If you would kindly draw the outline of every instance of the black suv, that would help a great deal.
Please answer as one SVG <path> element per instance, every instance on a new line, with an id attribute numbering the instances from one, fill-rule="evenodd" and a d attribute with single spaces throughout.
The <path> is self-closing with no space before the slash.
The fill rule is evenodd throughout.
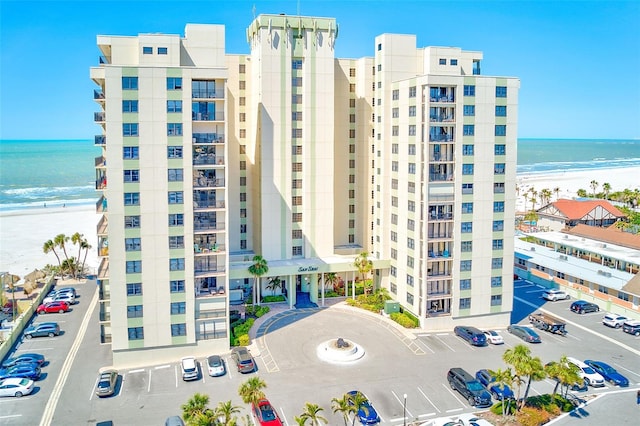
<path id="1" fill-rule="evenodd" d="M 636 321 L 628 320 L 623 323 L 622 327 L 624 332 L 635 335 L 636 336 L 640 336 L 640 321 Z"/>
<path id="2" fill-rule="evenodd" d="M 448 371 L 447 378 L 452 389 L 456 390 L 467 399 L 470 405 L 482 408 L 488 407 L 492 405 L 492 401 L 491 396 L 488 391 L 484 388 L 482 384 L 462 368 L 453 368 Z"/>
<path id="3" fill-rule="evenodd" d="M 570 307 L 571 311 L 581 314 L 593 312 L 598 312 L 600 309 L 598 305 L 593 303 L 582 300 L 579 300 L 572 303 Z"/>
<path id="4" fill-rule="evenodd" d="M 460 337 L 468 341 L 471 345 L 478 346 L 487 346 L 486 336 L 483 332 L 478 329 L 474 327 L 468 326 L 456 326 L 454 329 L 454 333 Z"/>

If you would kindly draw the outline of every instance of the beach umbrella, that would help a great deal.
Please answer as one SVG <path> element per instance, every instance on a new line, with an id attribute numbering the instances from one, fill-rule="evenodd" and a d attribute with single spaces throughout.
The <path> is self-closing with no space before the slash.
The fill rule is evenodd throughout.
<path id="1" fill-rule="evenodd" d="M 3 287 L 7 286 L 11 287 L 20 280 L 20 277 L 16 275 L 8 273 L 4 273 L 0 279 L 1 284 L 2 283 Z"/>
<path id="2" fill-rule="evenodd" d="M 28 274 L 24 276 L 24 280 L 30 282 L 37 282 L 37 280 L 41 279 L 46 277 L 46 274 L 42 271 L 38 269 L 34 269 L 33 271 Z"/>

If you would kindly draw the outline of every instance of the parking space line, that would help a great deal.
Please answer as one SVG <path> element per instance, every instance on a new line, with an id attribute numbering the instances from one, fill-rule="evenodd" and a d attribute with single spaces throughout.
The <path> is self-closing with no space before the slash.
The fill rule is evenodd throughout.
<path id="1" fill-rule="evenodd" d="M 446 410 L 447 413 L 458 412 L 456 411 L 461 411 L 464 409 L 462 408 L 458 408 L 454 409 Z"/>
<path id="2" fill-rule="evenodd" d="M 413 416 L 409 410 L 410 409 L 406 408 L 406 404 L 404 404 L 403 400 L 400 399 L 396 393 L 392 390 L 391 392 L 400 405 L 401 406 L 403 406 L 405 410 L 409 417 L 409 418 L 413 418 Z"/>
<path id="3" fill-rule="evenodd" d="M 443 340 L 436 336 L 433 336 L 437 339 L 444 345 L 448 348 L 454 352 L 456 352 L 453 348 L 444 342 Z"/>
<path id="4" fill-rule="evenodd" d="M 175 377 L 176 389 L 178 386 L 178 375 L 177 366 L 174 366 L 174 373 Z"/>
<path id="5" fill-rule="evenodd" d="M 22 414 L 17 414 L 15 415 L 10 415 L 4 416 L 0 416 L 0 419 L 6 419 L 11 418 L 22 417 Z"/>
<path id="6" fill-rule="evenodd" d="M 168 365 L 163 365 L 154 367 L 155 370 L 161 369 L 170 368 L 171 365 L 167 364 Z"/>
<path id="7" fill-rule="evenodd" d="M 150 392 L 151 380 L 151 375 L 152 371 L 150 368 L 148 376 L 148 387 L 147 391 L 148 393 Z"/>
<path id="8" fill-rule="evenodd" d="M 137 369 L 129 371 L 130 374 L 134 373 L 143 372 L 146 370 L 143 368 L 141 369 Z"/>
<path id="9" fill-rule="evenodd" d="M 536 293 L 543 292 L 546 290 L 542 289 L 539 289 L 535 290 L 531 290 L 524 292 L 528 294 L 531 293 Z"/>
<path id="10" fill-rule="evenodd" d="M 280 411 L 282 415 L 282 419 L 283 419 L 285 424 L 288 426 L 288 423 L 286 419 L 286 416 L 282 407 L 280 407 Z M 253 420 L 253 417 L 252 418 Z"/>
<path id="11" fill-rule="evenodd" d="M 94 389 L 96 389 L 99 381 L 100 379 L 100 377 L 97 377 L 95 382 L 90 392 L 90 396 L 89 401 L 91 401 L 94 395 Z"/>
<path id="12" fill-rule="evenodd" d="M 427 396 L 420 387 L 417 387 L 418 390 L 427 401 L 436 409 L 439 414 L 440 410 Z"/>
<path id="13" fill-rule="evenodd" d="M 416 344 L 421 346 L 428 350 L 429 351 L 433 354 L 435 354 L 435 351 L 430 348 L 426 343 L 420 340 L 416 340 Z"/>
<path id="14" fill-rule="evenodd" d="M 614 366 L 615 365 L 620 368 L 639 377 L 640 377 L 640 373 L 639 375 L 638 373 L 628 369 L 623 366 L 619 364 L 614 362 Z"/>
<path id="15" fill-rule="evenodd" d="M 466 407 L 464 403 L 457 397 L 451 389 L 444 384 L 441 384 L 463 407 L 463 408 Z"/>

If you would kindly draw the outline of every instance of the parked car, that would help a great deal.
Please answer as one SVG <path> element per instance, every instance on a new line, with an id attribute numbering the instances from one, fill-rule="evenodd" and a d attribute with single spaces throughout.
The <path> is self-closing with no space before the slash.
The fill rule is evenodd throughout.
<path id="1" fill-rule="evenodd" d="M 601 387 L 605 386 L 605 382 L 603 377 L 593 369 L 589 366 L 583 362 L 575 358 L 571 357 L 567 357 L 567 361 L 579 368 L 578 374 L 591 386 L 594 387 Z"/>
<path id="2" fill-rule="evenodd" d="M 640 321 L 636 321 L 628 320 L 623 323 L 622 327 L 624 332 L 635 335 L 636 336 L 640 336 Z"/>
<path id="3" fill-rule="evenodd" d="M 569 387 L 573 391 L 587 391 L 588 389 L 588 385 L 587 381 L 581 378 L 578 382 L 574 383 Z M 548 368 L 557 363 L 554 361 L 552 361 L 546 364 L 545 365 L 545 370 L 549 369 Z M 551 378 L 557 381 L 558 381 L 558 377 L 551 376 Z"/>
<path id="4" fill-rule="evenodd" d="M 541 340 L 539 336 L 533 329 L 526 327 L 518 325 L 510 325 L 507 329 L 512 335 L 519 337 L 526 342 L 533 343 L 541 343 Z"/>
<path id="5" fill-rule="evenodd" d="M 246 347 L 234 347 L 231 352 L 231 356 L 235 363 L 237 368 L 237 371 L 243 373 L 249 373 L 255 371 L 255 364 L 253 359 L 251 355 Z"/>
<path id="6" fill-rule="evenodd" d="M 589 360 L 585 360 L 584 363 L 590 367 L 603 377 L 607 381 L 613 384 L 621 387 L 625 387 L 629 386 L 629 382 L 627 378 L 619 373 L 611 366 L 601 361 Z"/>
<path id="7" fill-rule="evenodd" d="M 495 378 L 486 369 L 482 369 L 477 371 L 475 376 L 478 381 L 488 390 L 497 401 L 501 401 L 504 399 L 510 399 L 514 398 L 513 392 L 508 386 L 504 384 L 500 384 L 496 383 Z"/>
<path id="8" fill-rule="evenodd" d="M 41 367 L 45 362 L 45 358 L 43 355 L 34 353 L 25 353 L 15 357 L 9 358 L 2 363 L 2 367 L 6 368 L 11 367 L 18 364 L 27 363 L 32 364 L 36 364 Z"/>
<path id="9" fill-rule="evenodd" d="M 483 332 L 478 329 L 474 327 L 468 326 L 456 326 L 454 329 L 454 333 L 458 336 L 462 338 L 472 345 L 477 346 L 486 346 L 487 342 L 486 337 Z"/>
<path id="10" fill-rule="evenodd" d="M 34 388 L 34 381 L 26 378 L 22 378 L 11 377 L 0 381 L 0 397 L 8 397 L 6 396 L 21 397 L 30 394 Z"/>
<path id="11" fill-rule="evenodd" d="M 117 370 L 109 369 L 99 373 L 98 383 L 96 387 L 96 395 L 99 397 L 104 397 L 113 395 L 115 391 L 117 382 L 118 374 Z"/>
<path id="12" fill-rule="evenodd" d="M 183 357 L 180 364 L 181 368 L 182 375 L 182 379 L 186 381 L 195 380 L 199 380 L 199 372 L 197 363 L 195 357 L 190 356 L 188 357 Z"/>
<path id="13" fill-rule="evenodd" d="M 75 297 L 72 293 L 68 292 L 64 292 L 64 293 L 55 294 L 54 296 L 48 296 L 43 300 L 43 304 L 52 303 L 50 302 L 58 301 L 62 301 L 66 302 L 70 305 L 76 304 L 75 303 Z"/>
<path id="14" fill-rule="evenodd" d="M 42 304 L 38 307 L 36 311 L 38 314 L 55 313 L 63 313 L 69 311 L 69 306 L 67 302 L 63 301 L 53 301 L 53 302 Z"/>
<path id="15" fill-rule="evenodd" d="M 252 411 L 258 422 L 260 426 L 282 426 L 283 424 L 278 415 L 276 411 L 267 399 L 260 399 L 256 404 L 252 404 Z"/>
<path id="16" fill-rule="evenodd" d="M 609 313 L 605 314 L 602 320 L 603 324 L 613 328 L 620 328 L 623 324 L 628 318 L 624 316 L 612 313 Z"/>
<path id="17" fill-rule="evenodd" d="M 484 408 L 491 406 L 492 402 L 491 396 L 487 390 L 482 385 L 482 384 L 462 368 L 451 368 L 447 375 L 447 379 L 452 389 L 457 390 L 464 398 L 468 400 L 469 405 Z"/>
<path id="18" fill-rule="evenodd" d="M 207 364 L 208 374 L 213 377 L 217 376 L 221 376 L 225 374 L 226 370 L 224 362 L 222 358 L 218 355 L 212 355 L 207 358 Z"/>
<path id="19" fill-rule="evenodd" d="M 494 330 L 485 330 L 483 332 L 486 337 L 486 339 L 490 344 L 499 345 L 504 344 L 504 342 L 503 337 Z"/>
<path id="20" fill-rule="evenodd" d="M 38 324 L 32 325 L 26 328 L 23 332 L 24 338 L 30 339 L 33 337 L 52 337 L 60 335 L 60 329 L 59 325 L 55 322 L 44 322 Z"/>
<path id="21" fill-rule="evenodd" d="M 474 413 L 465 413 L 458 416 L 458 421 L 464 426 L 493 426 L 493 424 L 486 420 L 482 418 L 477 417 Z"/>
<path id="22" fill-rule="evenodd" d="M 598 305 L 594 303 L 588 302 L 583 300 L 579 300 L 572 303 L 570 307 L 571 311 L 581 314 L 593 312 L 598 312 L 600 309 Z"/>
<path id="23" fill-rule="evenodd" d="M 359 422 L 363 425 L 367 425 L 376 424 L 380 422 L 380 417 L 368 398 L 362 392 L 355 390 L 347 392 L 349 405 L 353 406 L 355 405 L 356 395 L 359 395 L 362 402 L 358 408 L 357 414 Z"/>
<path id="24" fill-rule="evenodd" d="M 565 291 L 561 290 L 553 289 L 552 289 L 544 291 L 541 297 L 549 301 L 566 300 L 567 300 L 571 297 Z"/>
<path id="25" fill-rule="evenodd" d="M 0 369 L 0 380 L 13 377 L 30 379 L 35 381 L 39 379 L 41 374 L 41 369 L 35 364 L 19 364 L 12 367 Z"/>

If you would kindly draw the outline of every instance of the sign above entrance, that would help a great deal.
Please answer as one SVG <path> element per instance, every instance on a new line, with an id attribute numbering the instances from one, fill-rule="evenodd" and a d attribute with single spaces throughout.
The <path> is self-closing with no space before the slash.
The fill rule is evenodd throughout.
<path id="1" fill-rule="evenodd" d="M 318 267 L 314 266 L 309 266 L 305 267 L 300 267 L 298 268 L 298 272 L 311 272 L 318 271 Z"/>

